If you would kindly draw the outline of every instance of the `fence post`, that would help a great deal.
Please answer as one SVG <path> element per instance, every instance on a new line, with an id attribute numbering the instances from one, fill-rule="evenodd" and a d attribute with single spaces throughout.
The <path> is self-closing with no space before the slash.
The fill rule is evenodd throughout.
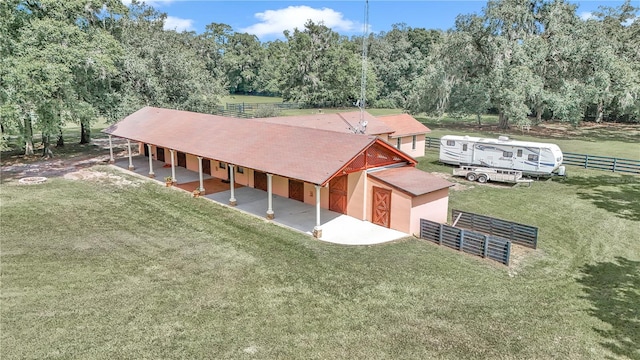
<path id="1" fill-rule="evenodd" d="M 483 257 L 486 258 L 488 253 L 489 236 L 484 235 L 483 253 Z"/>
<path id="2" fill-rule="evenodd" d="M 613 164 L 613 168 L 612 171 L 615 172 L 616 170 L 617 162 L 617 158 L 614 158 Z"/>
<path id="3" fill-rule="evenodd" d="M 441 245 L 442 245 L 443 233 L 443 224 L 439 224 L 439 235 L 438 244 Z"/>
<path id="4" fill-rule="evenodd" d="M 463 251 L 464 240 L 464 236 L 465 232 L 463 228 L 460 233 L 460 241 L 459 250 L 462 251 Z"/>
<path id="5" fill-rule="evenodd" d="M 585 156 L 585 163 L 584 167 L 587 168 L 588 168 L 588 164 L 589 156 L 587 153 Z"/>
<path id="6" fill-rule="evenodd" d="M 509 265 L 510 259 L 510 255 L 511 241 L 507 242 L 507 247 L 506 260 L 505 264 L 508 265 Z"/>

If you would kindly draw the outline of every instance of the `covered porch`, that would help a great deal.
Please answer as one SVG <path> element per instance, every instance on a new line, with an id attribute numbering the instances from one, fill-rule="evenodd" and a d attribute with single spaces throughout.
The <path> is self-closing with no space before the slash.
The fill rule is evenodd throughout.
<path id="1" fill-rule="evenodd" d="M 322 233 L 319 239 L 328 242 L 347 245 L 369 245 L 392 241 L 408 236 L 402 232 L 380 226 L 320 207 L 320 220 Z M 272 194 L 272 202 L 271 207 L 274 214 L 272 222 L 307 234 L 312 235 L 317 219 L 317 211 L 316 206 L 288 198 Z M 262 190 L 235 184 L 234 196 L 236 200 L 236 205 L 232 207 L 238 210 L 264 219 L 265 213 L 269 207 L 268 193 Z M 231 196 L 230 184 L 209 175 L 203 174 L 203 185 L 206 190 L 204 198 L 228 207 Z M 197 188 L 200 184 L 200 173 L 176 166 L 175 170 L 176 187 L 189 191 Z M 150 167 L 149 158 L 140 155 L 131 157 L 132 172 L 145 177 L 149 177 Z M 151 159 L 151 167 L 155 176 L 154 180 L 164 183 L 164 178 L 172 175 L 172 169 L 164 166 L 164 162 Z M 115 159 L 114 165 L 119 168 L 125 170 L 129 169 L 130 163 L 128 158 Z"/>

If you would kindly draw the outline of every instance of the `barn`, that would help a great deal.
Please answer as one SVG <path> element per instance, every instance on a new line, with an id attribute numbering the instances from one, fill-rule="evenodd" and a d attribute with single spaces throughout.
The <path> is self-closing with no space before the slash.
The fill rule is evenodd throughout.
<path id="1" fill-rule="evenodd" d="M 179 166 L 198 173 L 202 192 L 207 193 L 203 179 L 204 174 L 225 183 L 230 191 L 229 205 L 236 205 L 238 200 L 233 197 L 235 186 L 245 186 L 266 191 L 269 200 L 264 210 L 267 218 L 277 217 L 277 210 L 272 207 L 273 196 L 285 197 L 315 206 L 314 236 L 321 237 L 322 230 L 321 208 L 410 234 L 418 234 L 420 217 L 439 222 L 446 222 L 448 206 L 448 189 L 452 184 L 445 180 L 415 168 L 416 160 L 375 135 L 350 133 L 250 119 L 242 119 L 146 106 L 104 130 L 110 137 L 118 137 L 128 140 L 129 169 L 133 170 L 131 143 L 138 143 L 140 154 L 149 157 L 149 176 L 155 176 L 152 160 L 160 161 L 174 169 Z M 215 192 L 225 188 L 216 186 Z"/>

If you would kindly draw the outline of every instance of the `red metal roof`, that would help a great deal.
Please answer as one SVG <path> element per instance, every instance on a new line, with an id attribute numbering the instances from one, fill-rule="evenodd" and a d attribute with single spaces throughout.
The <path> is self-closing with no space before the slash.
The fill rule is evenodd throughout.
<path id="1" fill-rule="evenodd" d="M 259 121 L 296 126 L 334 131 L 348 133 L 354 133 L 354 128 L 356 128 L 360 120 L 360 111 L 353 111 L 351 112 L 333 113 L 296 116 L 288 116 L 261 118 L 253 119 Z M 393 132 L 393 129 L 377 118 L 364 111 L 364 119 L 367 123 L 365 134 L 372 135 L 388 134 Z"/>
<path id="2" fill-rule="evenodd" d="M 397 137 L 413 135 L 424 134 L 432 131 L 427 127 L 418 121 L 412 116 L 409 114 L 404 113 L 402 114 L 390 115 L 384 116 L 380 116 L 377 118 L 395 131 L 389 137 Z"/>
<path id="3" fill-rule="evenodd" d="M 397 167 L 368 173 L 368 176 L 381 181 L 387 184 L 414 196 L 418 196 L 453 186 L 454 184 L 446 180 L 413 167 Z"/>
<path id="4" fill-rule="evenodd" d="M 141 142 L 148 143 L 183 152 L 307 182 L 322 185 L 364 150 L 376 143 L 386 145 L 383 141 L 372 135 L 361 135 L 270 123 L 248 119 L 229 118 L 220 116 L 183 111 L 150 107 L 145 107 L 104 130 L 108 134 Z M 399 157 L 410 163 L 416 163 L 412 158 L 397 150 Z"/>

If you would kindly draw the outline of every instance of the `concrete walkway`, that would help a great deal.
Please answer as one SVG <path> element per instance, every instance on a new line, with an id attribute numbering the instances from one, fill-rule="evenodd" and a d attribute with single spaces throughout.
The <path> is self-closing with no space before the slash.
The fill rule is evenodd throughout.
<path id="1" fill-rule="evenodd" d="M 383 227 L 326 209 L 321 209 L 321 220 L 322 236 L 320 240 L 332 243 L 347 245 L 369 245 L 387 242 L 410 236 L 401 232 Z M 272 203 L 275 217 L 272 221 L 277 224 L 311 235 L 315 224 L 316 215 L 315 206 L 273 194 Z M 236 206 L 231 208 L 265 219 L 268 206 L 268 194 L 264 191 L 249 187 L 241 187 L 235 189 Z M 187 183 L 199 180 L 198 173 L 176 166 L 176 176 L 179 184 Z M 230 190 L 218 191 L 211 194 L 207 186 L 205 198 L 219 203 L 225 206 L 229 206 Z M 148 176 L 148 157 L 137 156 L 132 158 L 135 168 L 134 172 L 140 175 Z M 164 176 L 171 176 L 171 168 L 163 168 L 164 163 L 153 160 L 155 180 L 164 183 Z M 126 170 L 128 166 L 128 158 L 116 160 L 115 166 Z M 211 175 L 204 175 L 204 179 L 211 179 Z"/>

